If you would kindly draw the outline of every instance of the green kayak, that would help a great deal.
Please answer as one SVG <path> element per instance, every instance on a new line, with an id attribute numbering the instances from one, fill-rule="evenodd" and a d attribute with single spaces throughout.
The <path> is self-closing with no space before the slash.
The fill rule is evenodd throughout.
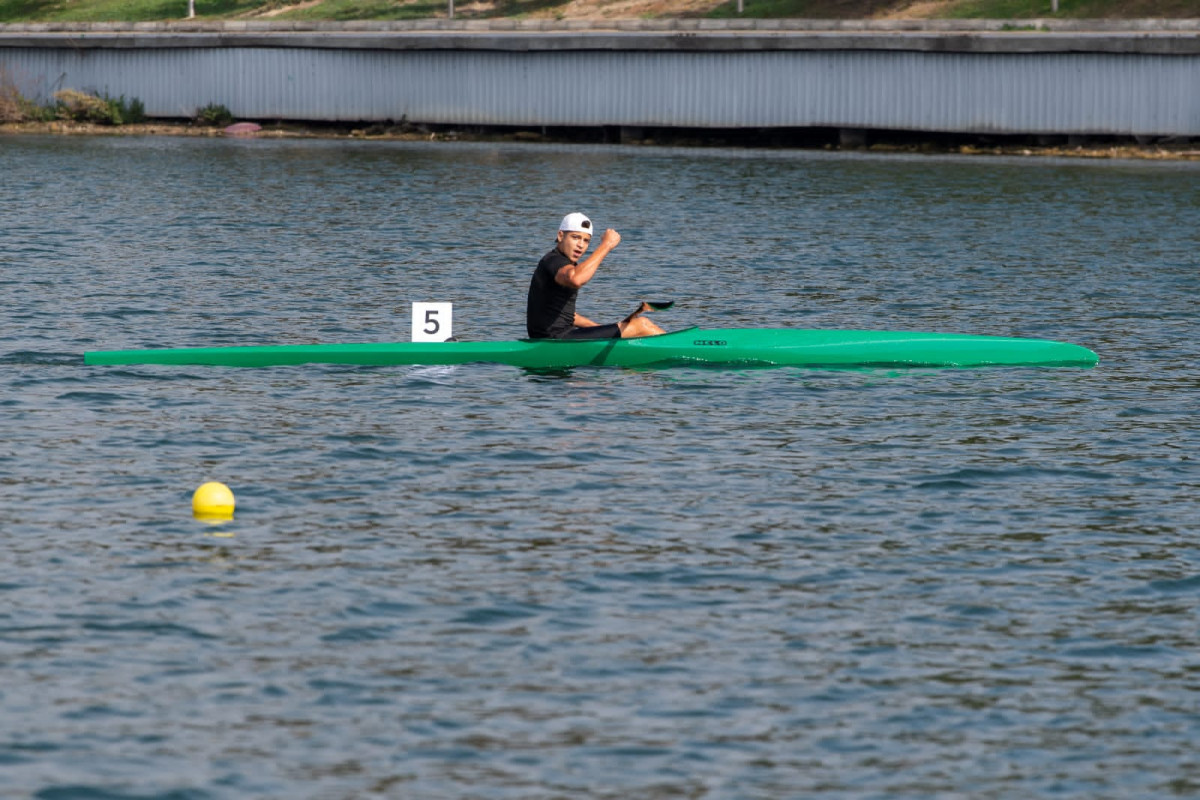
<path id="1" fill-rule="evenodd" d="M 476 342 L 327 344 L 95 351 L 83 354 L 86 365 L 160 364 L 259 367 L 313 363 L 368 365 L 450 365 L 487 362 L 534 369 L 558 369 L 583 366 L 648 367 L 684 366 L 919 367 L 1039 366 L 1092 367 L 1099 361 L 1095 353 L 1081 346 L 1049 340 L 918 332 L 782 329 L 691 329 L 640 339 L 586 341 L 532 340 Z"/>

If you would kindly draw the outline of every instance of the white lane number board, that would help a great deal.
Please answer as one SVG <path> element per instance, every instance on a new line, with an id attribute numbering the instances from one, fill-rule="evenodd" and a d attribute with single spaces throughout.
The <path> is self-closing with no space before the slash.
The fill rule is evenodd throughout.
<path id="1" fill-rule="evenodd" d="M 452 337 L 452 303 L 446 302 L 413 302 L 412 307 L 412 328 L 411 341 L 416 342 L 440 342 L 445 341 Z"/>

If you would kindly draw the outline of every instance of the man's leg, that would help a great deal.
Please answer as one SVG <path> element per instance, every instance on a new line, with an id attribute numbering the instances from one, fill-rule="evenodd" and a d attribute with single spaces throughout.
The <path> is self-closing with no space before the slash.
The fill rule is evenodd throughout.
<path id="1" fill-rule="evenodd" d="M 621 338 L 636 338 L 663 334 L 665 331 L 658 326 L 647 317 L 638 315 L 633 318 L 622 321 L 617 324 L 621 331 Z"/>
<path id="2" fill-rule="evenodd" d="M 617 324 L 620 330 L 621 338 L 636 338 L 664 334 L 663 330 L 650 320 L 641 314 L 653 310 L 648 302 L 642 302 L 638 309 Z"/>

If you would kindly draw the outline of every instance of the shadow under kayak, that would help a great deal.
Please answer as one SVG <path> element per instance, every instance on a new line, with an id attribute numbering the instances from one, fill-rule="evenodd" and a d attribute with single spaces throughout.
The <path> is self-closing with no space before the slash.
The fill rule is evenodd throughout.
<path id="1" fill-rule="evenodd" d="M 86 365 L 158 364 L 260 367 L 314 363 L 366 365 L 451 365 L 486 362 L 536 369 L 558 369 L 583 366 L 654 367 L 697 365 L 724 366 L 881 367 L 958 367 L 1007 366 L 1093 367 L 1098 355 L 1085 347 L 1051 340 L 918 332 L 787 329 L 692 329 L 639 339 L 578 341 L 528 340 L 477 342 L 324 344 L 94 351 L 83 354 Z"/>

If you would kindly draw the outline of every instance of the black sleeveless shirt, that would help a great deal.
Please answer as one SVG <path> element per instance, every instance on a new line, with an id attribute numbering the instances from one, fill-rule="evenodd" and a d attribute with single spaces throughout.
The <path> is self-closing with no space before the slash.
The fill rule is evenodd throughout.
<path id="1" fill-rule="evenodd" d="M 555 279 L 559 270 L 572 262 L 556 248 L 541 259 L 531 279 L 527 302 L 527 330 L 529 338 L 560 338 L 574 326 L 576 300 L 578 291 L 558 284 Z"/>

